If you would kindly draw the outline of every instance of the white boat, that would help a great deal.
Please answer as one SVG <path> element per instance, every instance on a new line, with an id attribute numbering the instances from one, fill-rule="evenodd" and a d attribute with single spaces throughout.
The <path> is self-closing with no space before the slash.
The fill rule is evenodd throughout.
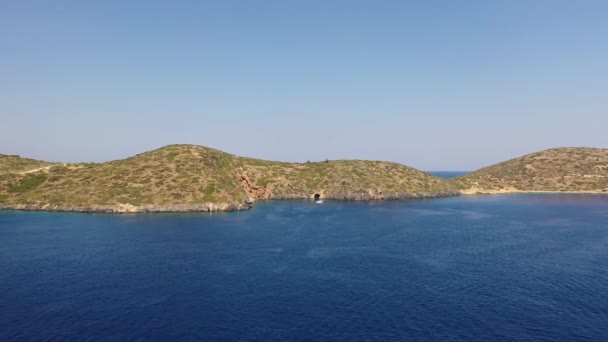
<path id="1" fill-rule="evenodd" d="M 323 202 L 323 200 L 318 200 L 314 203 L 318 204 L 322 204 Z"/>

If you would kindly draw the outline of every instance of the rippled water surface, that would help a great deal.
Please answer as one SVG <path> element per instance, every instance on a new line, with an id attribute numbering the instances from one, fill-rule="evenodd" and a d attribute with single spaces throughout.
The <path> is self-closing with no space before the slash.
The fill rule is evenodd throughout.
<path id="1" fill-rule="evenodd" d="M 253 211 L 224 214 L 190 214 L 100 215 L 0 211 L 0 340 L 5 341 L 329 341 L 608 341 L 608 196 L 568 195 L 513 195 L 367 203 L 339 202 L 259 202 Z"/>

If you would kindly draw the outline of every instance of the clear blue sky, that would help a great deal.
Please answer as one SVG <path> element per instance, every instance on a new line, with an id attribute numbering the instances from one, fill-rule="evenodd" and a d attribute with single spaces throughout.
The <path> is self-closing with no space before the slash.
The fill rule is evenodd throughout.
<path id="1" fill-rule="evenodd" d="M 491 1 L 225 1 L 12 1 L 0 1 L 0 153 L 18 154 L 52 161 L 102 161 L 121 158 L 168 144 L 185 143 L 205 145 L 240 155 L 276 160 L 297 161 L 333 159 L 376 159 L 396 161 L 425 170 L 469 170 L 548 147 L 565 146 L 608 147 L 608 1 L 511 0 Z"/>

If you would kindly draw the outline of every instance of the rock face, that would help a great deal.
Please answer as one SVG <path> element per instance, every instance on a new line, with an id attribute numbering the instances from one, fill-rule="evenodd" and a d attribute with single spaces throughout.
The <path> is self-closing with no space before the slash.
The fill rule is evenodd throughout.
<path id="1" fill-rule="evenodd" d="M 544 191 L 557 192 L 577 192 L 604 193 L 608 192 L 608 149 L 588 148 L 555 148 L 534 153 L 493 165 L 455 179 L 455 183 L 464 194 Z"/>
<path id="2" fill-rule="evenodd" d="M 240 175 L 239 180 L 240 184 L 247 193 L 249 198 L 253 200 L 268 199 L 271 197 L 271 193 L 268 188 L 264 185 L 256 185 L 252 184 L 252 183 L 247 175 Z"/>

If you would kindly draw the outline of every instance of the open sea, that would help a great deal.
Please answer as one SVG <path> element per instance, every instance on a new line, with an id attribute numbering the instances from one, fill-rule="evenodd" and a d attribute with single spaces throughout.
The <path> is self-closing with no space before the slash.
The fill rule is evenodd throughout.
<path id="1" fill-rule="evenodd" d="M 608 341 L 608 195 L 517 194 L 404 201 L 352 202 L 269 201 L 257 203 L 253 211 L 216 214 L 145 214 L 119 215 L 0 211 L 0 341 L 570 341 Z"/>
<path id="2" fill-rule="evenodd" d="M 466 174 L 471 172 L 469 171 L 427 171 L 427 173 L 440 178 L 453 178 L 465 175 Z"/>

